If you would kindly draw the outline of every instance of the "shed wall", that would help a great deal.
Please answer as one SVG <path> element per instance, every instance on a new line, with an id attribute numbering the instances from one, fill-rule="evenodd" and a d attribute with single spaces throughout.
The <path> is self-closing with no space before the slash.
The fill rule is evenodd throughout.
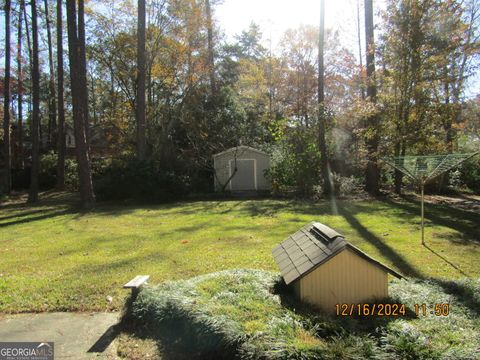
<path id="1" fill-rule="evenodd" d="M 255 159 L 255 163 L 256 179 L 257 189 L 253 188 L 248 190 L 270 190 L 270 183 L 263 173 L 270 167 L 270 160 L 269 156 L 249 149 L 241 148 L 235 153 L 235 151 L 229 151 L 214 158 L 214 166 L 216 174 L 215 181 L 215 190 L 220 191 L 223 184 L 227 182 L 234 168 L 235 156 L 237 160 Z M 230 190 L 230 186 L 228 184 L 225 190 Z"/>
<path id="2" fill-rule="evenodd" d="M 335 304 L 358 304 L 370 300 L 384 298 L 388 296 L 388 274 L 377 266 L 360 257 L 349 249 L 345 249 L 333 258 L 298 280 L 300 291 L 299 290 L 301 300 L 308 302 L 319 307 L 328 312 L 335 312 Z"/>

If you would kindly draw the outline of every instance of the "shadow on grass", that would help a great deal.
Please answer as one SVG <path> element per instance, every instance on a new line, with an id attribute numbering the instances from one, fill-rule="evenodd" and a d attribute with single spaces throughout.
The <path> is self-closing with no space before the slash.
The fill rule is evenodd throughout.
<path id="1" fill-rule="evenodd" d="M 338 210 L 339 214 L 343 216 L 353 229 L 354 228 L 364 240 L 377 248 L 385 258 L 387 258 L 405 275 L 419 278 L 423 278 L 422 274 L 417 271 L 403 256 L 399 254 L 391 247 L 384 242 L 360 223 L 360 222 L 345 206 L 339 205 Z"/>
<path id="2" fill-rule="evenodd" d="M 133 305 L 136 299 L 136 295 L 132 295 L 126 300 L 120 323 L 122 331 L 142 340 L 148 339 L 154 341 L 159 351 L 162 355 L 162 359 L 169 360 L 216 359 L 221 360 L 236 359 L 235 352 L 238 344 L 222 344 L 223 339 L 222 335 L 214 332 L 207 326 L 201 326 L 205 324 L 191 322 L 187 315 L 177 315 L 167 319 L 152 319 L 148 318 L 136 320 L 132 313 Z M 197 339 L 200 334 L 203 340 L 208 339 L 211 341 L 198 341 Z"/>
<path id="3" fill-rule="evenodd" d="M 476 238 L 472 238 L 472 234 L 466 233 L 460 233 L 457 232 L 453 233 L 441 233 L 435 234 L 435 237 L 441 239 L 445 239 L 454 244 L 459 245 L 469 246 L 470 245 L 480 245 L 480 237 L 477 233 Z"/>
<path id="4" fill-rule="evenodd" d="M 468 277 L 471 275 L 469 275 L 456 265 L 450 261 L 445 257 L 438 253 L 432 248 L 426 244 L 423 245 L 423 246 L 446 263 L 452 267 L 464 276 Z"/>
<path id="5" fill-rule="evenodd" d="M 63 209 L 65 210 L 53 211 L 38 211 L 33 213 L 42 213 L 41 215 L 25 217 L 7 222 L 0 223 L 0 228 L 8 227 L 9 226 L 21 224 L 25 224 L 46 219 L 69 214 L 74 214 L 78 211 L 74 209 Z M 15 218 L 24 216 L 28 216 L 30 214 L 24 215 L 26 214 L 18 214 Z"/>
<path id="6" fill-rule="evenodd" d="M 23 217 L 45 212 L 47 210 L 38 209 L 36 210 L 22 212 L 18 212 L 14 214 L 9 215 L 0 217 L 0 221 L 2 221 L 16 218 L 21 217 Z"/>
<path id="7" fill-rule="evenodd" d="M 462 234 L 466 234 L 470 239 L 479 239 L 478 224 L 480 224 L 480 213 L 476 213 L 468 211 L 464 211 L 451 206 L 445 205 L 426 203 L 425 206 L 425 218 L 436 224 L 450 228 L 457 231 Z M 410 197 L 404 196 L 400 202 L 387 197 L 379 198 L 378 200 L 393 207 L 401 208 L 406 213 L 406 217 L 410 222 L 414 218 L 420 218 L 420 201 L 414 199 Z"/>
<path id="8" fill-rule="evenodd" d="M 19 201 L 11 203 L 0 205 L 0 210 L 17 210 L 18 214 L 8 215 L 0 217 L 0 221 L 24 217 L 28 218 L 18 220 L 2 224 L 6 226 L 27 222 L 48 218 L 48 214 L 41 214 L 45 211 L 52 211 L 56 207 L 68 208 L 69 213 L 76 214 L 75 219 L 81 218 L 85 215 L 92 214 L 100 216 L 116 216 L 129 214 L 141 209 L 147 211 L 146 217 L 148 217 L 148 209 L 154 211 L 163 210 L 167 211 L 169 216 L 182 215 L 195 215 L 202 212 L 215 212 L 220 215 L 233 212 L 240 215 L 255 216 L 274 216 L 278 213 L 286 211 L 315 216 L 331 212 L 327 203 L 316 203 L 312 201 L 308 201 L 261 198 L 244 199 L 234 198 L 221 198 L 215 197 L 203 199 L 179 199 L 175 201 L 157 203 L 137 201 L 99 201 L 94 209 L 84 212 L 79 206 L 76 194 L 50 192 L 42 194 L 38 203 L 28 204 Z M 29 217 L 38 213 L 39 217 Z M 55 212 L 51 212 L 51 216 L 55 216 Z"/>
<path id="9" fill-rule="evenodd" d="M 89 212 L 80 207 L 76 194 L 63 192 L 56 192 L 51 191 L 40 194 L 40 199 L 38 202 L 31 204 L 19 200 L 11 203 L 0 205 L 0 213 L 4 211 L 15 211 L 15 213 L 0 217 L 0 228 L 3 228 L 19 224 L 26 224 L 68 214 L 76 214 L 79 216 Z"/>
<path id="10" fill-rule="evenodd" d="M 459 302 L 475 314 L 476 317 L 480 317 L 480 298 L 477 293 L 475 295 L 475 290 L 469 287 L 464 284 L 457 282 L 439 279 L 430 279 L 430 281 L 440 286 L 446 293 L 451 295 L 455 297 L 455 300 Z"/>

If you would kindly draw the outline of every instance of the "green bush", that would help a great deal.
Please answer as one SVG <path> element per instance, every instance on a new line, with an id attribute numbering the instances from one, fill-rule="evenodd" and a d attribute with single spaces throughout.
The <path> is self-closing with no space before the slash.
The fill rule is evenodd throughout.
<path id="1" fill-rule="evenodd" d="M 464 163 L 460 170 L 461 173 L 460 178 L 461 180 L 468 188 L 477 193 L 480 193 L 480 157 L 478 154 L 477 156 L 469 160 Z"/>
<path id="2" fill-rule="evenodd" d="M 314 187 L 319 183 L 320 165 L 320 153 L 316 143 L 316 139 L 312 131 L 305 131 L 301 129 L 294 129 L 294 134 L 281 140 L 270 150 L 271 154 L 271 166 L 267 174 L 271 180 L 274 192 L 283 193 L 293 188 L 302 195 L 311 196 L 314 192 Z"/>
<path id="3" fill-rule="evenodd" d="M 56 186 L 57 170 L 58 155 L 52 151 L 40 157 L 39 185 L 41 189 L 51 189 Z M 74 191 L 78 189 L 78 175 L 77 164 L 75 160 L 71 159 L 65 159 L 65 187 L 69 190 Z"/>
<path id="4" fill-rule="evenodd" d="M 190 181 L 188 177 L 178 173 L 173 170 L 165 170 L 160 167 L 159 164 L 152 161 L 141 162 L 132 157 L 128 158 L 114 159 L 98 165 L 94 174 L 93 178 L 95 193 L 98 200 L 115 200 L 136 199 L 144 201 L 164 201 L 176 199 L 184 195 L 188 192 Z"/>
<path id="5" fill-rule="evenodd" d="M 361 180 L 353 176 L 347 177 L 333 172 L 332 176 L 335 190 L 335 194 L 341 196 L 345 196 L 362 193 L 364 192 L 363 188 L 364 188 L 363 184 Z"/>

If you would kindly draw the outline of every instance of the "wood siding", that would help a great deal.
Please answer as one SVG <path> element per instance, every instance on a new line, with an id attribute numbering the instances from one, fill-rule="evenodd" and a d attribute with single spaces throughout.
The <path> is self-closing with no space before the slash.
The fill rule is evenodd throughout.
<path id="1" fill-rule="evenodd" d="M 323 310 L 331 313 L 335 311 L 335 305 L 345 303 L 352 304 L 356 304 L 375 299 L 385 298 L 388 294 L 388 274 L 383 270 L 359 256 L 349 249 L 345 249 L 330 260 L 320 266 L 294 283 L 295 294 L 300 294 L 301 300 L 310 303 L 319 307 Z"/>

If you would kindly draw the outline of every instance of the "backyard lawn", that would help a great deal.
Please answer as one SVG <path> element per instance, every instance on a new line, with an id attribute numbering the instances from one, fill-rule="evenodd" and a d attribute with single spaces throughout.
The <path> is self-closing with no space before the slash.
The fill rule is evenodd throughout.
<path id="1" fill-rule="evenodd" d="M 101 204 L 92 212 L 82 213 L 75 208 L 73 195 L 63 193 L 49 193 L 37 206 L 26 206 L 22 201 L 6 203 L 0 207 L 0 312 L 120 310 L 128 293 L 120 287 L 137 274 L 149 274 L 153 283 L 186 278 L 225 269 L 248 268 L 278 271 L 270 254 L 273 247 L 304 224 L 313 220 L 322 222 L 344 234 L 348 240 L 372 256 L 410 277 L 448 279 L 467 277 L 480 277 L 480 212 L 458 210 L 446 205 L 426 204 L 426 248 L 420 245 L 420 220 L 418 203 L 413 199 L 340 200 L 335 203 L 280 200 L 193 201 L 159 205 Z"/>

